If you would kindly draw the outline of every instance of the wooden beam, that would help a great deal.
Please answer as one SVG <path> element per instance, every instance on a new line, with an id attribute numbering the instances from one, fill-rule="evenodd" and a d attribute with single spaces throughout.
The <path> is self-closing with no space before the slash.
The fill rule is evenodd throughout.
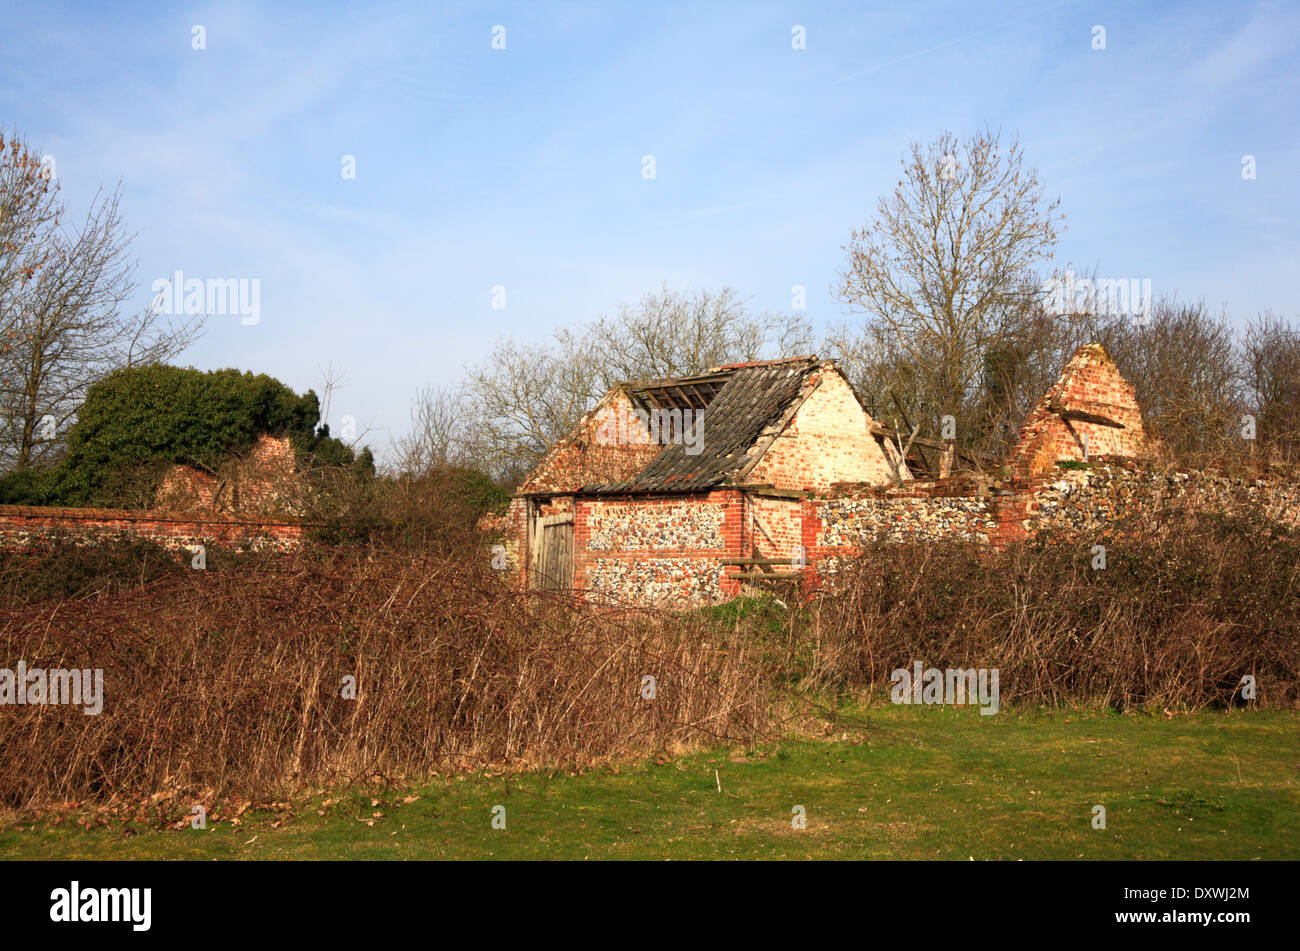
<path id="1" fill-rule="evenodd" d="M 945 450 L 947 443 L 928 439 L 919 436 L 911 440 L 914 446 L 920 446 L 940 450 Z M 898 434 L 893 430 L 878 423 L 873 423 L 870 430 L 872 434 L 893 440 L 898 439 Z"/>
<path id="2" fill-rule="evenodd" d="M 1048 410 L 1066 420 L 1074 420 L 1096 424 L 1113 428 L 1124 429 L 1125 425 L 1108 417 L 1079 410 L 1067 409 L 1054 402 L 1048 406 Z"/>
<path id="3" fill-rule="evenodd" d="M 812 490 L 782 489 L 775 488 L 770 484 L 737 484 L 719 486 L 719 488 L 728 488 L 748 492 L 755 495 L 759 495 L 795 499 L 804 499 L 810 496 Z"/>
<path id="4" fill-rule="evenodd" d="M 914 449 L 919 446 L 944 452 L 950 447 L 948 442 L 918 437 L 912 440 Z M 893 440 L 898 439 L 898 434 L 890 428 L 874 422 L 869 431 L 874 435 Z M 973 462 L 986 461 L 984 456 L 963 448 L 956 448 L 955 452 L 959 456 Z"/>

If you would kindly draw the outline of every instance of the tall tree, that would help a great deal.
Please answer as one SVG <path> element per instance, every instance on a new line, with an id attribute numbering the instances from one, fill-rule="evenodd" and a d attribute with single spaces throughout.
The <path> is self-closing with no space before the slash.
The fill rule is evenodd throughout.
<path id="1" fill-rule="evenodd" d="M 863 394 L 882 405 L 910 405 L 923 429 L 937 428 L 939 417 L 952 414 L 957 420 L 959 441 L 970 445 L 988 425 L 978 420 L 984 412 L 991 351 L 996 366 L 1008 367 L 1009 348 L 1024 348 L 1019 338 L 1041 310 L 1042 288 L 1036 270 L 1051 259 L 1060 226 L 1057 201 L 1046 201 L 1035 169 L 1026 168 L 1018 140 L 1003 144 L 1000 135 L 987 130 L 962 140 L 947 131 L 928 144 L 914 142 L 901 160 L 902 173 L 892 194 L 879 199 L 875 221 L 851 234 L 836 292 L 850 310 L 867 314 L 865 332 L 854 342 L 842 336 L 838 340 L 840 351 L 858 350 L 864 365 L 875 365 L 874 380 L 885 392 Z"/>
<path id="2" fill-rule="evenodd" d="M 53 459 L 62 451 L 67 430 L 89 387 L 117 368 L 166 360 L 184 348 L 198 332 L 199 322 L 166 323 L 152 309 L 130 316 L 121 309 L 134 291 L 129 243 L 119 209 L 119 191 L 95 197 L 79 227 L 66 227 L 67 208 L 59 199 L 59 186 L 48 166 L 21 138 L 0 136 L 0 468 L 22 470 Z"/>
<path id="3" fill-rule="evenodd" d="M 1168 295 L 1156 300 L 1149 319 L 1138 321 L 1120 316 L 1107 319 L 1096 331 L 1096 339 L 1104 345 L 1124 377 L 1132 384 L 1148 430 L 1163 441 L 1177 459 L 1187 464 L 1201 465 L 1238 455 L 1243 448 L 1239 433 L 1242 402 L 1239 355 L 1226 313 L 1212 314 L 1203 301 L 1181 302 Z"/>

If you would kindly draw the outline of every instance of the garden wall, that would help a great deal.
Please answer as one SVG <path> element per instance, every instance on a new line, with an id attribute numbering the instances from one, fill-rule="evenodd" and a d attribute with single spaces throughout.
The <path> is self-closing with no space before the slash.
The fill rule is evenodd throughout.
<path id="1" fill-rule="evenodd" d="M 152 541 L 171 549 L 180 549 L 195 545 L 210 545 L 242 550 L 293 550 L 302 544 L 307 527 L 301 524 L 262 519 L 199 517 L 129 510 L 49 507 L 0 506 L 0 547 L 12 549 L 55 539 L 72 544 L 89 544 L 123 534 Z"/>

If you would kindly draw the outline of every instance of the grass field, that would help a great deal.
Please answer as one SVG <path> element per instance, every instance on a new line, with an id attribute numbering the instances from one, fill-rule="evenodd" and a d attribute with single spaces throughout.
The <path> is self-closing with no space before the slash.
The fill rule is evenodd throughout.
<path id="1" fill-rule="evenodd" d="M 0 859 L 609 859 L 811 859 L 1300 859 L 1300 713 L 1271 711 L 1197 714 L 1173 717 L 1003 711 L 998 717 L 981 717 L 975 709 L 884 706 L 866 712 L 872 731 L 841 724 L 830 737 L 777 743 L 750 750 L 721 748 L 671 760 L 601 768 L 580 774 L 462 775 L 399 791 L 349 793 L 318 814 L 322 802 L 305 803 L 289 819 L 249 811 L 238 827 L 214 822 L 205 830 L 160 831 L 39 824 L 0 831 Z M 1092 828 L 1094 804 L 1106 808 L 1106 829 Z M 493 806 L 505 806 L 505 830 L 492 828 Z M 793 828 L 796 805 L 805 809 L 806 829 Z"/>

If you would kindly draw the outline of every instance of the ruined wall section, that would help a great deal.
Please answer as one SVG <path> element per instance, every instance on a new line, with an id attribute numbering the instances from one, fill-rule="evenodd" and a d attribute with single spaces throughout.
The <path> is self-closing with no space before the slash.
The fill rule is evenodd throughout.
<path id="1" fill-rule="evenodd" d="M 641 471 L 662 449 L 662 445 L 653 441 L 648 427 L 635 413 L 635 407 L 624 392 L 616 389 L 606 396 L 580 420 L 575 429 L 555 444 L 517 491 L 521 495 L 545 492 L 574 492 L 584 486 L 625 481 Z"/>
<path id="2" fill-rule="evenodd" d="M 1026 480 L 1051 471 L 1058 461 L 1085 461 L 1085 442 L 1089 459 L 1108 456 L 1138 460 L 1148 458 L 1153 448 L 1146 434 L 1133 388 L 1119 373 L 1114 363 L 1098 343 L 1081 346 L 1067 365 L 1060 379 L 1046 394 L 1026 420 L 1009 460 L 1009 468 L 1014 479 Z M 1061 410 L 1080 412 L 1113 420 L 1124 428 L 1119 428 L 1085 420 L 1062 418 Z"/>
<path id="3" fill-rule="evenodd" d="M 922 482 L 914 481 L 896 487 L 838 486 L 831 492 L 808 499 L 803 504 L 806 535 L 810 538 L 815 552 L 848 549 L 872 541 L 920 542 L 948 539 L 987 543 L 994 524 L 993 497 L 986 483 L 966 476 L 955 476 L 948 479 Z"/>
<path id="4" fill-rule="evenodd" d="M 265 516 L 300 516 L 303 511 L 303 487 L 296 465 L 296 454 L 288 437 L 278 437 L 262 434 L 246 454 L 231 457 L 214 471 L 203 470 L 189 465 L 175 465 L 164 477 L 156 494 L 152 509 L 170 512 Z"/>
<path id="5" fill-rule="evenodd" d="M 830 365 L 824 365 L 814 379 L 815 386 L 789 423 L 745 477 L 746 483 L 771 485 L 775 488 L 825 490 L 837 482 L 858 482 L 876 485 L 888 485 L 911 478 L 895 447 L 885 447 L 870 431 L 872 420 L 857 399 L 845 378 Z"/>
<path id="6" fill-rule="evenodd" d="M 1300 482 L 1290 479 L 1264 479 L 1193 470 L 1163 471 L 1124 464 L 1111 463 L 1058 471 L 1055 478 L 1041 482 L 1030 492 L 1023 525 L 1026 536 L 1044 531 L 1066 536 L 1099 531 L 1120 520 L 1141 520 L 1145 527 L 1158 529 L 1161 515 L 1173 511 L 1210 510 L 1228 515 L 1251 512 L 1293 527 L 1300 527 Z"/>

